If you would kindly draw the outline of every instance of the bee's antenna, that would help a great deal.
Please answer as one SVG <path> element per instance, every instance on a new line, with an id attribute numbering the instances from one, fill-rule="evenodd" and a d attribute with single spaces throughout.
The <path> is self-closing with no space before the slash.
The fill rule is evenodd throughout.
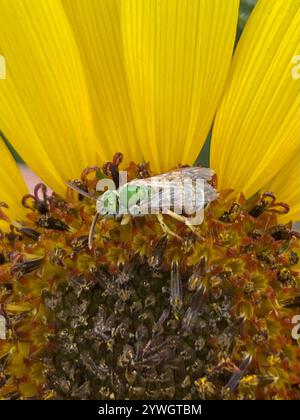
<path id="1" fill-rule="evenodd" d="M 94 235 L 95 227 L 100 215 L 99 212 L 96 212 L 94 216 L 92 224 L 90 230 L 89 234 L 88 243 L 89 249 L 92 249 L 93 243 L 93 239 Z"/>
<path id="2" fill-rule="evenodd" d="M 97 200 L 97 197 L 91 193 L 81 189 L 74 183 L 70 181 L 66 181 L 66 184 L 72 189 L 76 191 L 80 194 L 88 198 L 95 200 Z"/>
<path id="3" fill-rule="evenodd" d="M 97 200 L 97 197 L 91 193 L 88 192 L 83 190 L 80 188 L 74 183 L 70 181 L 67 181 L 66 184 L 72 189 L 76 191 L 80 194 L 88 198 L 95 200 Z M 97 221 L 98 221 L 100 215 L 99 212 L 96 212 L 93 219 L 89 234 L 88 243 L 89 250 L 90 249 L 92 249 L 94 233 Z"/>

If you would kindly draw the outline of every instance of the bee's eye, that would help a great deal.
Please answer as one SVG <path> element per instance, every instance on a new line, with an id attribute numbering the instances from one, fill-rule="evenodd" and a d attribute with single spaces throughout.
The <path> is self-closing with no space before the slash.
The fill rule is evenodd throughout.
<path id="1" fill-rule="evenodd" d="M 106 191 L 103 195 L 98 198 L 97 203 L 97 209 L 98 213 L 103 214 L 101 215 L 115 214 L 118 203 L 116 194 L 112 191 Z"/>

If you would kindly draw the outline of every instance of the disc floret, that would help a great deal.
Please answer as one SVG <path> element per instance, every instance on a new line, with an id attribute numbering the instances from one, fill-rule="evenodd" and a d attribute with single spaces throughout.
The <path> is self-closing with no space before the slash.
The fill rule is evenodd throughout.
<path id="1" fill-rule="evenodd" d="M 299 399 L 300 367 L 299 346 L 291 334 L 293 316 L 299 312 L 300 289 L 299 272 L 299 233 L 294 231 L 291 224 L 280 224 L 278 214 L 288 211 L 287 204 L 277 202 L 272 193 L 257 194 L 248 200 L 229 191 L 221 191 L 218 198 L 206 208 L 204 222 L 192 232 L 185 224 L 166 215 L 165 221 L 176 236 L 166 235 L 154 214 L 135 218 L 125 225 L 118 220 L 108 219 L 96 224 L 92 250 L 88 246 L 89 231 L 95 209 L 95 202 L 68 189 L 65 200 L 55 195 L 48 196 L 44 186 L 38 185 L 34 195 L 23 200 L 29 213 L 25 222 L 10 221 L 12 230 L 1 235 L 0 264 L 0 294 L 2 325 L 0 344 L 0 394 L 2 398 L 18 398 L 115 399 L 119 398 L 170 399 L 220 398 L 241 399 Z M 82 179 L 76 182 L 87 192 L 96 194 L 97 181 L 103 177 L 116 177 L 121 158 L 118 154 L 112 162 L 84 172 Z M 130 179 L 152 175 L 149 166 L 131 163 L 127 171 Z"/>

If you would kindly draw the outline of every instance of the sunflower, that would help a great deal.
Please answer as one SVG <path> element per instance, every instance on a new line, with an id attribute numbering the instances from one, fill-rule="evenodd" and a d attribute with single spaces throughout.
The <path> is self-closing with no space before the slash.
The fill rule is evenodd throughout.
<path id="1" fill-rule="evenodd" d="M 0 398 L 59 398 L 76 399 L 165 398 L 300 399 L 300 349 L 292 333 L 294 317 L 300 304 L 299 254 L 299 235 L 291 223 L 300 219 L 299 118 L 300 90 L 295 59 L 300 50 L 300 0 L 259 0 L 234 51 L 239 8 L 239 0 L 0 0 L 0 54 L 6 61 L 6 79 L 0 81 L 0 129 L 27 164 L 43 180 L 30 195 L 14 161 L 4 143 L 0 142 L 1 163 L 0 170 L 1 226 L 0 257 Z M 210 165 L 217 174 L 210 182 L 220 196 L 206 208 L 204 222 L 192 232 L 181 222 L 164 217 L 176 236 L 167 236 L 154 216 L 148 215 L 125 225 L 116 220 L 104 220 L 96 225 L 93 249 L 88 249 L 88 234 L 95 208 L 94 200 L 66 188 L 66 180 L 73 180 L 83 191 L 95 193 L 98 179 L 115 177 L 120 168 L 127 168 L 129 179 L 142 178 L 172 170 L 180 165 L 193 165 L 211 130 Z"/>

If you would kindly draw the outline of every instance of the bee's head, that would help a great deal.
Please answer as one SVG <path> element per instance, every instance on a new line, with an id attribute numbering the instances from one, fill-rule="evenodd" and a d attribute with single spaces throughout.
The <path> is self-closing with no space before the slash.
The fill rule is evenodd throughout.
<path id="1" fill-rule="evenodd" d="M 122 214 L 135 214 L 136 209 L 138 209 L 141 202 L 145 199 L 147 192 L 145 188 L 140 186 L 132 185 L 126 185 L 118 191 L 114 190 L 109 190 L 103 193 L 97 200 L 97 211 L 100 216 L 107 218 L 117 218 Z"/>
<path id="2" fill-rule="evenodd" d="M 108 218 L 116 218 L 118 214 L 119 204 L 119 199 L 118 192 L 114 190 L 109 190 L 105 192 L 97 199 L 97 203 L 96 208 L 99 215 Z"/>

